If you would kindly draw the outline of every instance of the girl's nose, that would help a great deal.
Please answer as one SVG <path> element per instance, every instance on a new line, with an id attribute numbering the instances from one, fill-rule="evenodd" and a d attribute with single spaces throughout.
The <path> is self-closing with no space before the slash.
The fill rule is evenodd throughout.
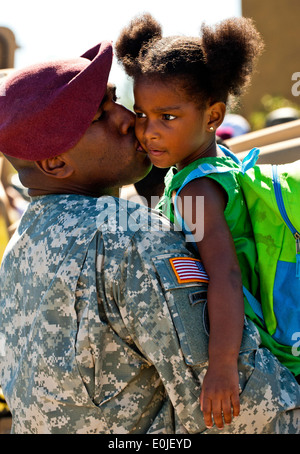
<path id="1" fill-rule="evenodd" d="M 146 123 L 145 121 L 143 133 L 145 140 L 149 141 L 157 139 L 159 136 L 159 134 L 155 125 L 153 122 L 148 120 Z"/>

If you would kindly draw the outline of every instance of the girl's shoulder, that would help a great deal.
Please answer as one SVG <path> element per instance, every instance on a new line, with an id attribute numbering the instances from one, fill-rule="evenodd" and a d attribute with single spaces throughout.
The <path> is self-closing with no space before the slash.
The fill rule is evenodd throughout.
<path id="1" fill-rule="evenodd" d="M 224 156 L 201 158 L 191 163 L 183 169 L 178 172 L 175 167 L 171 167 L 166 175 L 164 183 L 165 183 L 165 192 L 169 195 L 171 195 L 173 191 L 177 191 L 184 184 L 186 184 L 193 179 L 208 176 L 212 174 L 227 173 L 239 169 L 239 160 L 233 156 L 224 154 Z"/>
<path id="2" fill-rule="evenodd" d="M 223 186 L 227 187 L 228 185 L 229 189 L 238 185 L 237 174 L 240 170 L 239 165 L 228 156 L 222 157 L 206 158 L 198 161 L 194 168 L 191 168 L 189 173 L 183 178 L 179 182 L 179 178 L 176 183 L 177 191 L 181 191 L 185 186 L 194 180 L 202 178 L 210 178 L 221 184 Z"/>

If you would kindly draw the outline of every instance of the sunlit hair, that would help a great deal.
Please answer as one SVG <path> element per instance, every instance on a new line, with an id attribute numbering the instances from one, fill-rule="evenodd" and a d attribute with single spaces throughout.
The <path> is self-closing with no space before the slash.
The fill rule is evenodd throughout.
<path id="1" fill-rule="evenodd" d="M 218 101 L 227 102 L 229 96 L 240 96 L 249 83 L 256 59 L 263 50 L 263 42 L 251 19 L 242 18 L 233 18 L 225 20 L 213 27 L 202 24 L 200 37 L 175 36 L 163 37 L 161 25 L 148 13 L 133 19 L 129 25 L 123 29 L 116 43 L 115 50 L 118 61 L 123 65 L 125 72 L 135 80 L 142 76 L 162 79 L 169 82 L 174 80 L 178 81 L 188 96 L 200 105 L 207 102 L 213 103 Z"/>

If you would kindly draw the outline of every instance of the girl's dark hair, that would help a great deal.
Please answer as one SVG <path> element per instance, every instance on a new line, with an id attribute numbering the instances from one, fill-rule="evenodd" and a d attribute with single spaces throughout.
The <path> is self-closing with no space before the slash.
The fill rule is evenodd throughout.
<path id="1" fill-rule="evenodd" d="M 142 75 L 168 80 L 175 77 L 182 83 L 182 88 L 186 90 L 187 94 L 200 104 L 207 102 L 213 103 L 219 101 L 227 102 L 229 96 L 239 96 L 249 83 L 256 59 L 263 50 L 263 42 L 251 19 L 242 17 L 227 19 L 212 27 L 202 24 L 200 37 L 192 37 L 178 36 L 162 37 L 162 29 L 160 25 L 149 13 L 134 18 L 127 27 L 123 29 L 115 45 L 115 52 L 118 60 L 123 66 L 127 74 L 135 80 Z"/>

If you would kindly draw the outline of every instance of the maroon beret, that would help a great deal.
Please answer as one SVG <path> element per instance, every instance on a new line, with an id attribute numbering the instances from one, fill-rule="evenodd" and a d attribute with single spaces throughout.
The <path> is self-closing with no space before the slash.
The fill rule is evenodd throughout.
<path id="1" fill-rule="evenodd" d="M 106 92 L 107 83 L 112 62 L 112 45 L 108 42 L 102 42 L 88 51 L 79 58 L 55 61 L 33 65 L 23 69 L 15 71 L 4 80 L 4 85 L 1 89 L 0 104 L 0 151 L 7 155 L 26 160 L 34 161 L 56 156 L 74 147 L 86 131 L 95 115 Z"/>

